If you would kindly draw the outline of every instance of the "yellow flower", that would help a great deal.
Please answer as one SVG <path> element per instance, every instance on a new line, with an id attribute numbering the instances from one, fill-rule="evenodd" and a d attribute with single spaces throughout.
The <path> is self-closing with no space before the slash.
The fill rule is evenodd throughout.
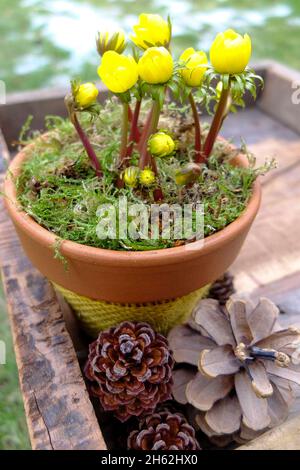
<path id="1" fill-rule="evenodd" d="M 120 54 L 124 51 L 126 44 L 124 31 L 120 29 L 120 30 L 113 32 L 103 31 L 105 32 L 99 32 L 96 39 L 97 50 L 101 56 L 106 52 L 111 50 L 116 52 Z"/>
<path id="2" fill-rule="evenodd" d="M 184 63 L 184 69 L 181 70 L 181 74 L 186 84 L 191 87 L 196 87 L 200 85 L 202 81 L 204 75 L 207 68 L 205 65 L 208 64 L 207 54 L 203 51 L 196 51 L 192 48 L 189 48 L 184 51 L 180 57 L 180 61 Z"/>
<path id="3" fill-rule="evenodd" d="M 131 40 L 139 47 L 146 49 L 150 47 L 157 46 L 163 46 L 168 47 L 170 41 L 171 35 L 171 29 L 169 23 L 163 19 L 160 15 L 154 14 L 144 14 L 139 15 L 139 23 L 133 27 L 135 35 L 130 36 Z"/>
<path id="4" fill-rule="evenodd" d="M 131 187 L 133 188 L 137 186 L 138 182 L 139 170 L 139 168 L 134 166 L 130 166 L 132 167 L 129 167 L 125 170 L 123 175 L 123 179 L 126 185 L 126 186 Z"/>
<path id="5" fill-rule="evenodd" d="M 237 74 L 243 72 L 248 64 L 251 56 L 251 40 L 248 34 L 242 36 L 231 29 L 217 35 L 210 49 L 210 59 L 215 71 L 221 74 Z"/>
<path id="6" fill-rule="evenodd" d="M 133 57 L 131 56 L 123 56 L 114 51 L 108 51 L 103 55 L 102 62 L 98 69 L 98 73 L 101 79 L 110 91 L 114 93 L 123 93 L 127 91 L 135 85 L 138 79 L 138 67 Z"/>
<path id="7" fill-rule="evenodd" d="M 74 89 L 73 94 L 74 99 L 77 106 L 82 109 L 87 108 L 94 104 L 97 98 L 98 94 L 99 93 L 97 88 L 93 83 L 89 82 L 82 84 L 76 88 Z"/>
<path id="8" fill-rule="evenodd" d="M 162 131 L 160 131 L 152 135 L 148 141 L 148 147 L 151 154 L 156 157 L 165 157 L 171 155 L 174 151 L 176 146 L 174 141 L 171 136 Z"/>
<path id="9" fill-rule="evenodd" d="M 174 66 L 172 57 L 166 48 L 162 47 L 151 47 L 145 51 L 143 55 L 140 59 L 138 63 L 138 71 L 141 79 L 150 84 L 162 84 L 167 82 L 172 76 Z"/>
<path id="10" fill-rule="evenodd" d="M 140 183 L 144 186 L 148 187 L 153 185 L 155 182 L 156 178 L 154 173 L 150 168 L 146 168 L 140 172 Z"/>

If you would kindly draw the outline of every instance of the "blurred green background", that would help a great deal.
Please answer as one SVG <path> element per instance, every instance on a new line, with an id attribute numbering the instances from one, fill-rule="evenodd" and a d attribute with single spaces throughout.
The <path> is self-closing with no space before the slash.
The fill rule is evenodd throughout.
<path id="1" fill-rule="evenodd" d="M 208 51 L 211 42 L 217 32 L 232 27 L 242 33 L 247 32 L 252 35 L 254 59 L 272 58 L 300 70 L 300 0 L 279 1 L 267 0 L 149 0 L 47 0 L 0 0 L 0 79 L 5 81 L 8 92 L 12 92 L 54 86 L 67 86 L 71 77 L 79 76 L 84 80 L 97 80 L 96 70 L 99 60 L 94 47 L 94 41 L 97 30 L 121 26 L 127 33 L 135 22 L 137 16 L 140 12 L 170 14 L 173 22 L 173 50 L 176 55 L 186 47 L 193 46 Z M 29 445 L 22 402 L 19 391 L 17 373 L 3 296 L 0 290 L 0 340 L 5 340 L 7 347 L 7 364 L 0 367 L 0 449 L 27 449 Z"/>
<path id="2" fill-rule="evenodd" d="M 96 79 L 96 69 L 98 57 L 94 49 L 94 40 L 96 31 L 102 28 L 122 26 L 128 33 L 136 20 L 136 16 L 142 12 L 157 12 L 166 16 L 170 14 L 173 22 L 174 52 L 178 53 L 183 49 L 191 45 L 208 50 L 215 33 L 229 27 L 234 27 L 240 32 L 247 32 L 252 35 L 254 58 L 272 58 L 300 69 L 299 43 L 300 39 L 300 0 L 277 1 L 273 0 L 140 0 L 43 0 L 0 0 L 0 35 L 1 39 L 0 58 L 0 79 L 5 80 L 8 91 L 24 90 L 69 83 L 69 76 L 79 75 L 83 79 Z"/>

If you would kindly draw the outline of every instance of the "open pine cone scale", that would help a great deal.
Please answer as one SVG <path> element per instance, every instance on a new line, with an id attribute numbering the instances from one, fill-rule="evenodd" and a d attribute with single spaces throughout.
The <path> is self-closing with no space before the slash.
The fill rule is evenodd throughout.
<path id="1" fill-rule="evenodd" d="M 118 326 L 100 333 L 98 339 L 90 345 L 89 357 L 85 367 L 85 375 L 91 383 L 90 388 L 93 394 L 99 398 L 104 409 L 108 411 L 114 411 L 115 415 L 122 421 L 126 421 L 131 416 L 139 416 L 146 412 L 154 410 L 157 404 L 169 399 L 171 395 L 173 358 L 165 338 L 153 330 L 148 324 L 124 322 Z"/>
<path id="2" fill-rule="evenodd" d="M 191 404 L 200 411 L 196 420 L 201 429 L 209 435 L 214 436 L 238 433 L 241 437 L 256 433 L 278 424 L 286 418 L 293 396 L 294 387 L 300 384 L 300 367 L 293 363 L 293 354 L 300 345 L 300 331 L 293 327 L 281 330 L 277 320 L 279 312 L 277 307 L 267 299 L 261 299 L 256 308 L 249 301 L 229 299 L 224 310 L 214 299 L 203 299 L 194 311 L 188 325 L 175 327 L 169 335 L 169 342 L 174 354 L 175 362 L 198 367 L 182 367 L 173 372 L 174 382 L 173 395 L 178 402 Z"/>
<path id="3" fill-rule="evenodd" d="M 140 421 L 140 429 L 132 432 L 129 436 L 128 441 L 128 448 L 135 450 L 199 450 L 200 448 L 195 436 L 195 431 L 187 422 L 183 415 L 166 411 L 162 411 L 151 415 Z"/>

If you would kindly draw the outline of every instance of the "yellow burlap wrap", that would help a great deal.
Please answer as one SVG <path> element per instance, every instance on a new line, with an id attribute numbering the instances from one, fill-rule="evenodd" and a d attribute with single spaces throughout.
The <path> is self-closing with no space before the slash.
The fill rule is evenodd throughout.
<path id="1" fill-rule="evenodd" d="M 54 284 L 54 286 L 64 297 L 71 306 L 76 314 L 84 330 L 91 336 L 96 337 L 100 331 L 116 325 L 124 321 L 141 321 L 149 323 L 154 329 L 166 335 L 170 329 L 176 325 L 184 323 L 190 315 L 198 300 L 206 296 L 210 286 L 208 285 L 184 296 L 173 300 L 141 304 L 124 304 L 93 300 L 70 291 L 58 285 Z"/>

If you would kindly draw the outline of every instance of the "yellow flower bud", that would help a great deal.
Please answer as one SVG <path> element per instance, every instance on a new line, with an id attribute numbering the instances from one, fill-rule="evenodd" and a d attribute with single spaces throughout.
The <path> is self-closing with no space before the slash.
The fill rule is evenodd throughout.
<path id="1" fill-rule="evenodd" d="M 207 69 L 204 65 L 208 64 L 207 54 L 203 51 L 196 51 L 192 48 L 189 48 L 184 51 L 180 57 L 180 61 L 184 64 L 184 68 L 181 70 L 181 74 L 186 84 L 191 87 L 195 87 L 200 86 L 204 75 Z"/>
<path id="2" fill-rule="evenodd" d="M 97 98 L 98 94 L 99 93 L 97 88 L 93 83 L 89 82 L 82 84 L 77 87 L 74 88 L 73 92 L 73 96 L 77 107 L 84 109 L 89 107 L 93 104 L 94 104 Z"/>
<path id="3" fill-rule="evenodd" d="M 137 186 L 138 182 L 139 170 L 139 168 L 134 166 L 133 166 L 126 168 L 126 169 L 123 174 L 123 179 L 126 186 L 133 188 Z"/>
<path id="4" fill-rule="evenodd" d="M 167 82 L 172 76 L 174 66 L 172 57 L 166 48 L 162 47 L 151 47 L 145 51 L 143 55 L 140 59 L 138 63 L 138 71 L 141 79 L 150 84 L 162 84 Z"/>
<path id="5" fill-rule="evenodd" d="M 154 173 L 150 168 L 146 168 L 140 172 L 140 183 L 144 186 L 148 187 L 153 185 L 155 182 L 156 178 Z"/>
<path id="6" fill-rule="evenodd" d="M 160 15 L 154 14 L 144 14 L 139 15 L 139 23 L 133 27 L 135 35 L 130 36 L 131 40 L 140 48 L 145 49 L 155 46 L 163 46 L 168 47 L 170 42 L 171 34 L 171 29 L 169 23 L 163 19 Z"/>
<path id="7" fill-rule="evenodd" d="M 170 155 L 174 152 L 176 146 L 174 141 L 171 136 L 162 131 L 161 131 L 154 134 L 149 138 L 148 143 L 148 148 L 151 154 L 156 157 L 166 157 Z"/>
<path id="8" fill-rule="evenodd" d="M 119 31 L 111 32 L 106 31 L 102 32 L 99 32 L 96 39 L 97 50 L 101 56 L 108 51 L 114 51 L 120 54 L 124 51 L 126 45 L 125 34 L 123 30 L 117 30 Z"/>
<path id="9" fill-rule="evenodd" d="M 135 85 L 138 79 L 138 68 L 137 64 L 132 56 L 123 56 L 114 51 L 107 51 L 103 56 L 101 65 L 98 68 L 98 74 L 108 89 L 114 93 L 123 93 L 127 91 Z"/>
<path id="10" fill-rule="evenodd" d="M 217 35 L 210 49 L 210 59 L 215 71 L 221 74 L 238 74 L 243 72 L 248 64 L 251 56 L 251 40 L 248 34 L 242 36 L 231 29 Z"/>
<path id="11" fill-rule="evenodd" d="M 177 185 L 182 186 L 189 184 L 196 180 L 201 171 L 201 169 L 199 165 L 195 163 L 190 163 L 183 167 L 181 168 L 176 171 L 175 176 L 175 181 Z"/>

